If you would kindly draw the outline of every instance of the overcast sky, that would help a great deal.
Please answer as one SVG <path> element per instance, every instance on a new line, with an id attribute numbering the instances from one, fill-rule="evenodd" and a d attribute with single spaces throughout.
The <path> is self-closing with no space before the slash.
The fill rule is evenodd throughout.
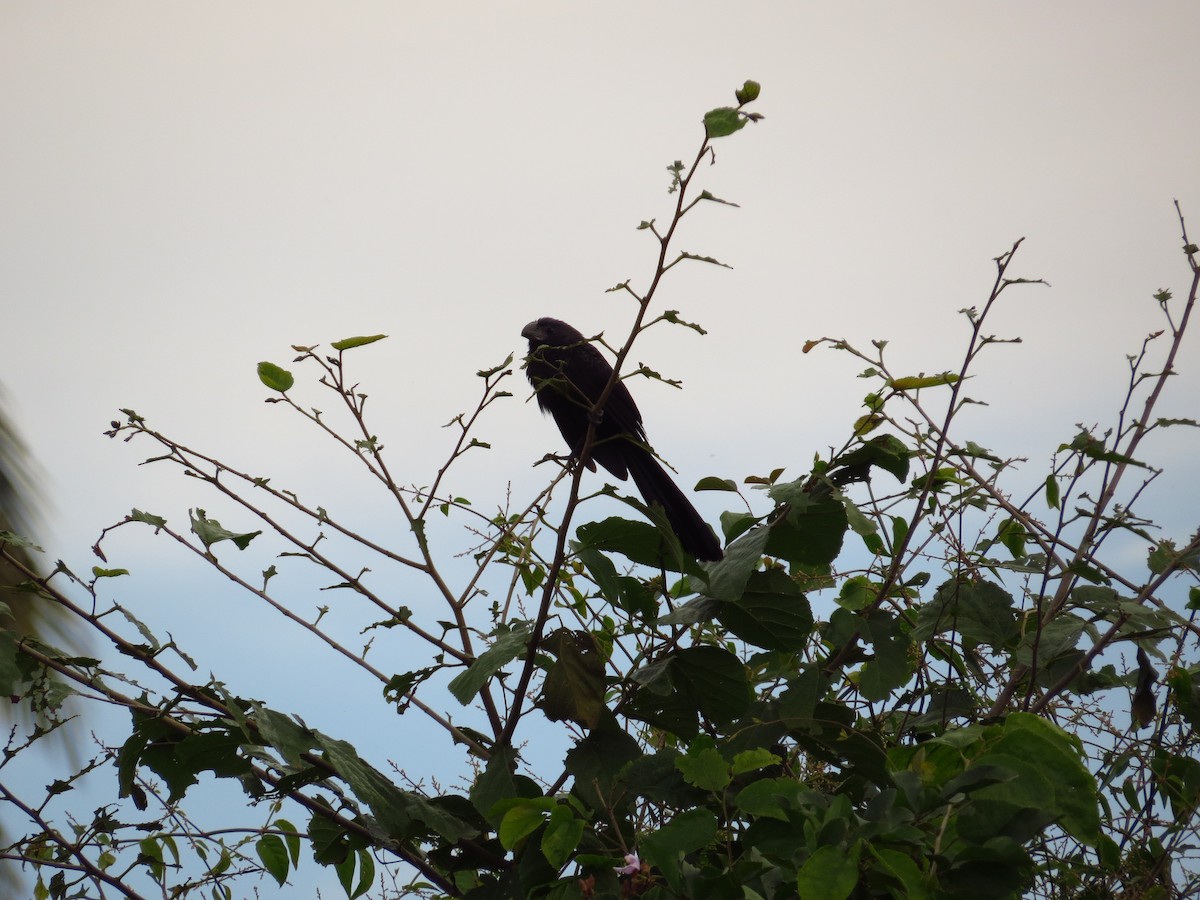
<path id="1" fill-rule="evenodd" d="M 691 479 L 805 465 L 813 452 L 841 441 L 865 387 L 847 358 L 797 352 L 809 337 L 888 338 L 899 370 L 956 368 L 966 327 L 957 309 L 984 302 L 995 256 L 1025 236 L 1015 272 L 1052 283 L 1013 294 L 995 319 L 995 331 L 1025 338 L 985 362 L 974 393 L 993 402 L 980 425 L 1047 423 L 1046 453 L 1075 421 L 1097 421 L 1116 403 L 1126 355 L 1158 324 L 1150 293 L 1186 282 L 1172 200 L 1178 198 L 1200 232 L 1200 126 L 1194 113 L 1200 9 L 1195 3 L 815 4 L 511 4 L 309 4 L 6 3 L 0 11 L 0 294 L 7 309 L 3 381 L 11 410 L 47 477 L 49 541 L 66 554 L 88 547 L 98 527 L 135 505 L 149 476 L 135 452 L 99 437 L 118 407 L 131 407 L 185 440 L 239 458 L 281 441 L 303 459 L 253 374 L 259 359 L 289 360 L 289 347 L 379 331 L 393 336 L 352 360 L 376 404 L 377 428 L 411 447 L 416 482 L 447 445 L 437 427 L 475 400 L 474 371 L 521 349 L 520 326 L 537 315 L 558 315 L 588 332 L 625 333 L 632 305 L 604 289 L 627 278 L 645 285 L 655 249 L 638 221 L 668 215 L 666 164 L 695 154 L 703 111 L 732 101 L 732 90 L 749 76 L 762 82 L 762 124 L 721 142 L 704 186 L 742 206 L 701 209 L 682 232 L 679 248 L 714 256 L 734 267 L 677 269 L 660 300 L 710 331 L 658 330 L 633 355 L 685 384 L 685 391 L 635 384 L 654 442 Z M 527 462 L 554 448 L 557 434 L 526 404 L 499 407 L 483 430 L 498 449 L 474 477 L 527 476 Z M 1173 402 L 1182 408 L 1199 382 L 1185 360 Z M 1036 453 L 1020 435 L 1007 452 Z"/>
<path id="2" fill-rule="evenodd" d="M 1127 379 L 1125 359 L 1160 322 L 1152 292 L 1188 284 L 1172 200 L 1178 199 L 1200 239 L 1200 3 L 810 3 L 68 3 L 45 0 L 0 4 L 0 291 L 5 313 L 0 384 L 41 472 L 47 500 L 43 541 L 54 556 L 86 570 L 98 530 L 138 506 L 180 521 L 206 498 L 195 483 L 135 465 L 150 451 L 101 437 L 119 407 L 131 407 L 183 441 L 318 494 L 344 485 L 255 379 L 258 360 L 288 364 L 291 346 L 379 332 L 392 336 L 349 357 L 405 480 L 427 484 L 451 438 L 438 427 L 476 401 L 476 371 L 522 351 L 521 326 L 544 314 L 619 338 L 629 326 L 632 304 L 605 289 L 626 279 L 645 286 L 656 248 L 638 221 L 669 216 L 667 164 L 695 155 L 705 110 L 728 104 L 744 78 L 761 81 L 763 122 L 721 142 L 701 186 L 741 206 L 698 209 L 682 230 L 678 249 L 716 257 L 734 268 L 678 267 L 665 284 L 659 302 L 709 330 L 657 329 L 632 356 L 686 385 L 684 391 L 634 383 L 654 443 L 690 484 L 706 474 L 737 478 L 785 465 L 797 476 L 829 445 L 841 445 L 869 384 L 854 377 L 863 366 L 827 350 L 799 353 L 808 338 L 886 339 L 900 373 L 958 368 L 967 327 L 958 310 L 985 302 L 997 256 L 1025 237 L 1012 274 L 1049 280 L 1008 295 L 990 330 L 1025 342 L 993 348 L 972 385 L 971 437 L 1005 455 L 1030 455 L 1034 477 L 1077 422 L 1106 424 Z M 491 509 L 511 479 L 528 491 L 543 474 L 529 465 L 560 442 L 530 403 L 518 374 L 478 435 L 495 449 L 467 463 L 452 489 Z M 1196 437 L 1175 431 L 1155 445 L 1156 463 L 1175 468 L 1160 494 L 1179 533 L 1196 527 Z M 1162 415 L 1200 416 L 1200 367 L 1192 334 Z M 121 566 L 150 551 L 133 541 Z M 702 500 L 714 519 L 721 497 Z"/>

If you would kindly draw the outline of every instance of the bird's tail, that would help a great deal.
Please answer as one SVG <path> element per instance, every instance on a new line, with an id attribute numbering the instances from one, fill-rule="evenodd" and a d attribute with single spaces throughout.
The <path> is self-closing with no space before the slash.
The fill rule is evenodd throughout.
<path id="1" fill-rule="evenodd" d="M 723 558 L 722 548 L 713 531 L 670 476 L 649 452 L 627 454 L 628 469 L 633 480 L 647 505 L 659 504 L 663 510 L 684 551 L 700 560 L 713 561 Z"/>

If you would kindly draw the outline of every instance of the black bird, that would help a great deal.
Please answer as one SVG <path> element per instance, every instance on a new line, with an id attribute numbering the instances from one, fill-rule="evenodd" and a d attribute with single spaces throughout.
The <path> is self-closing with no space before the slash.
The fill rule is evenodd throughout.
<path id="1" fill-rule="evenodd" d="M 594 471 L 597 462 L 620 481 L 631 475 L 646 504 L 661 506 L 684 551 L 700 560 L 720 560 L 724 552 L 710 527 L 648 449 L 641 415 L 623 380 L 617 382 L 599 413 L 587 467 Z M 578 455 L 584 443 L 593 406 L 612 376 L 613 369 L 602 353 L 577 330 L 561 320 L 545 317 L 528 324 L 520 333 L 529 340 L 530 353 L 525 367 L 543 413 L 550 412 L 573 455 Z"/>

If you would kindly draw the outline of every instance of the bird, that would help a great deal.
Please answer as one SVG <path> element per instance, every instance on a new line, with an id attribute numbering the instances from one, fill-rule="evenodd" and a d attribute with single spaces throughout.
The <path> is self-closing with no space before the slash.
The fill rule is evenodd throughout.
<path id="1" fill-rule="evenodd" d="M 575 328 L 559 319 L 544 317 L 527 324 L 520 333 L 530 342 L 525 368 L 542 413 L 551 415 L 574 457 L 580 457 L 590 421 L 596 421 L 594 439 L 585 465 L 594 472 L 597 463 L 620 481 L 630 476 L 648 506 L 660 505 L 683 550 L 700 561 L 717 561 L 724 555 L 716 535 L 648 448 L 641 412 L 623 381 L 618 379 L 601 410 L 593 414 L 593 407 L 614 373 L 604 355 Z"/>

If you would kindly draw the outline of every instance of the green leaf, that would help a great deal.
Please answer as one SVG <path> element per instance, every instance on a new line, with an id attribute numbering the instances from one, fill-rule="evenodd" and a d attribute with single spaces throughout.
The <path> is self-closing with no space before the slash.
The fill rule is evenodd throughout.
<path id="1" fill-rule="evenodd" d="M 356 796 L 367 805 L 386 834 L 395 839 L 406 839 L 432 831 L 451 842 L 474 836 L 477 832 L 474 828 L 419 795 L 401 790 L 384 775 L 361 759 L 350 744 L 314 732 L 329 764 L 347 784 Z"/>
<path id="2" fill-rule="evenodd" d="M 902 885 L 904 892 L 899 895 L 909 900 L 923 900 L 930 896 L 926 878 L 911 857 L 899 851 L 867 844 L 866 847 L 875 860 L 875 869 L 883 872 Z"/>
<path id="3" fill-rule="evenodd" d="M 1057 479 L 1053 473 L 1047 476 L 1045 484 L 1045 489 L 1046 501 L 1049 508 L 1054 509 L 1058 509 L 1060 505 L 1060 492 Z"/>
<path id="4" fill-rule="evenodd" d="M 847 520 L 850 528 L 857 534 L 863 537 L 878 534 L 878 526 L 873 520 L 864 515 L 857 505 L 848 499 L 842 499 L 847 512 Z"/>
<path id="5" fill-rule="evenodd" d="M 1014 607 L 1013 597 L 998 585 L 987 581 L 974 582 L 964 579 L 951 579 L 937 588 L 933 600 L 921 607 L 912 639 L 920 642 L 934 635 L 957 631 L 966 639 L 1001 650 L 1017 637 L 1019 628 Z"/>
<path id="6" fill-rule="evenodd" d="M 880 585 L 865 575 L 856 575 L 845 579 L 835 600 L 840 607 L 852 611 L 860 611 L 873 604 L 878 596 Z"/>
<path id="7" fill-rule="evenodd" d="M 566 756 L 566 770 L 574 779 L 573 793 L 594 809 L 613 808 L 616 796 L 615 812 L 620 813 L 631 801 L 619 787 L 621 774 L 629 763 L 642 757 L 643 751 L 634 738 L 610 722 L 592 731 L 569 750 Z"/>
<path id="8" fill-rule="evenodd" d="M 860 673 L 859 685 L 865 699 L 872 701 L 882 701 L 894 690 L 907 683 L 911 677 L 915 660 L 909 659 L 910 637 L 902 630 L 900 621 L 884 610 L 876 610 L 870 614 L 860 617 L 860 632 L 864 640 L 869 641 L 873 650 L 873 658 L 865 662 Z"/>
<path id="9" fill-rule="evenodd" d="M 497 748 L 490 757 L 484 770 L 478 775 L 469 792 L 469 799 L 478 811 L 494 825 L 498 825 L 498 819 L 493 818 L 492 809 L 502 800 L 511 799 L 519 796 L 519 790 L 514 775 L 516 767 L 516 752 L 511 748 Z"/>
<path id="10" fill-rule="evenodd" d="M 751 529 L 727 548 L 722 559 L 709 568 L 707 594 L 718 600 L 736 602 L 742 597 L 751 575 L 759 566 L 770 536 L 769 529 L 760 527 Z"/>
<path id="11" fill-rule="evenodd" d="M 96 578 L 116 577 L 130 574 L 128 570 L 123 568 L 114 569 L 110 569 L 93 566 L 91 571 Z"/>
<path id="12" fill-rule="evenodd" d="M 298 828 L 288 820 L 281 818 L 275 820 L 274 826 L 277 830 L 289 833 L 282 835 L 293 868 L 299 864 L 299 858 L 301 847 L 300 833 Z"/>
<path id="13" fill-rule="evenodd" d="M 1160 575 L 1169 571 L 1180 569 L 1200 572 L 1200 549 L 1195 546 L 1187 547 L 1182 551 L 1177 550 L 1174 540 L 1165 539 L 1159 541 L 1153 550 L 1149 551 L 1147 563 L 1151 572 L 1156 575 Z"/>
<path id="14" fill-rule="evenodd" d="M 393 675 L 383 690 L 384 697 L 390 702 L 402 704 L 400 712 L 404 711 L 403 707 L 407 704 L 409 693 L 439 670 L 439 667 L 426 667 L 413 671 Z"/>
<path id="15" fill-rule="evenodd" d="M 40 552 L 44 552 L 42 548 L 23 536 L 11 531 L 5 530 L 0 530 L 0 546 L 6 546 L 17 549 L 28 549 Z"/>
<path id="16" fill-rule="evenodd" d="M 770 767 L 779 764 L 781 760 L 779 756 L 763 747 L 758 747 L 735 754 L 731 766 L 731 771 L 734 776 L 744 773 Z"/>
<path id="17" fill-rule="evenodd" d="M 130 520 L 142 522 L 154 526 L 156 530 L 166 525 L 166 519 L 162 517 L 149 513 L 143 512 L 134 508 L 129 516 Z"/>
<path id="18" fill-rule="evenodd" d="M 283 841 L 278 835 L 268 834 L 261 837 L 256 843 L 255 847 L 257 855 L 266 870 L 277 882 L 282 887 L 286 882 L 289 865 L 289 854 Z"/>
<path id="19" fill-rule="evenodd" d="M 541 707 L 551 721 L 568 720 L 590 728 L 595 728 L 605 710 L 605 660 L 594 638 L 587 630 L 571 631 L 562 627 L 547 637 L 542 644 L 543 649 L 558 657 L 545 677 Z"/>
<path id="20" fill-rule="evenodd" d="M 388 337 L 384 334 L 375 334 L 377 335 L 351 337 L 334 342 L 330 345 L 333 349 L 340 352 L 373 343 Z"/>
<path id="21" fill-rule="evenodd" d="M 846 900 L 857 885 L 859 878 L 858 866 L 863 842 L 858 841 L 847 851 L 842 847 L 830 845 L 821 846 L 808 858 L 798 873 L 797 887 L 802 900 Z"/>
<path id="22" fill-rule="evenodd" d="M 746 80 L 741 88 L 734 92 L 740 106 L 755 100 L 760 96 L 761 87 L 758 82 L 751 80 Z"/>
<path id="23" fill-rule="evenodd" d="M 541 844 L 542 853 L 551 866 L 560 871 L 578 846 L 585 827 L 585 822 L 575 816 L 570 807 L 560 804 L 552 809 Z"/>
<path id="24" fill-rule="evenodd" d="M 885 470 L 902 482 L 908 477 L 910 452 L 903 442 L 893 435 L 885 434 L 871 439 L 831 460 L 830 469 L 852 469 L 864 467 L 877 467 Z"/>
<path id="25" fill-rule="evenodd" d="M 713 139 L 733 134 L 745 126 L 747 119 L 737 109 L 729 107 L 724 107 L 711 110 L 704 115 L 703 121 L 707 138 Z"/>
<path id="26" fill-rule="evenodd" d="M 453 696 L 463 705 L 468 705 L 493 675 L 505 665 L 522 654 L 528 645 L 531 631 L 528 623 L 518 622 L 512 626 L 500 625 L 493 634 L 494 640 L 491 647 L 475 659 L 466 670 L 450 681 L 448 688 Z"/>
<path id="27" fill-rule="evenodd" d="M 677 758 L 675 764 L 683 776 L 686 782 L 702 790 L 714 792 L 722 791 L 731 781 L 729 766 L 718 750 L 713 746 L 710 738 L 706 736 L 694 740 L 687 754 Z"/>
<path id="28" fill-rule="evenodd" d="M 703 848 L 717 837 L 717 820 L 712 812 L 703 808 L 695 808 L 680 813 L 658 831 L 644 837 L 639 848 L 641 859 L 653 866 L 657 866 L 671 885 L 678 889 L 681 881 L 680 860 L 686 854 Z"/>
<path id="29" fill-rule="evenodd" d="M 730 479 L 722 479 L 715 476 L 706 476 L 695 485 L 694 490 L 699 491 L 723 491 L 736 493 L 738 489 L 736 482 Z"/>
<path id="30" fill-rule="evenodd" d="M 1011 778 L 981 787 L 971 793 L 972 804 L 959 821 L 960 832 L 981 843 L 996 835 L 1014 833 L 1013 828 L 1040 827 L 1038 823 L 1054 822 L 1072 836 L 1088 846 L 1098 846 L 1103 837 L 1099 812 L 1096 781 L 1086 767 L 1080 741 L 1047 719 L 1028 713 L 1010 713 L 1001 726 L 990 726 L 982 731 L 962 729 L 962 734 L 981 734 L 983 739 L 976 742 L 984 751 L 974 753 L 968 771 L 980 767 L 1012 774 Z M 961 759 L 961 749 L 954 748 L 950 760 Z"/>
<path id="31" fill-rule="evenodd" d="M 356 833 L 346 831 L 340 823 L 319 812 L 314 812 L 309 821 L 308 828 L 309 845 L 315 861 L 322 866 L 335 865 L 344 863 L 351 853 L 365 845 L 364 837 Z M 317 798 L 315 803 L 332 813 L 327 802 L 322 798 Z"/>
<path id="32" fill-rule="evenodd" d="M 784 822 L 788 821 L 788 810 L 796 807 L 799 794 L 807 788 L 792 778 L 761 778 L 753 782 L 738 792 L 735 799 L 736 806 L 747 814 L 756 817 L 776 819 Z"/>
<path id="33" fill-rule="evenodd" d="M 314 733 L 291 717 L 283 713 L 269 709 L 259 703 L 251 701 L 250 708 L 253 714 L 251 720 L 264 745 L 274 748 L 289 766 L 298 767 L 302 764 L 301 755 L 318 747 L 318 741 Z"/>
<path id="34" fill-rule="evenodd" d="M 375 870 L 374 858 L 370 848 L 361 848 L 356 852 L 359 874 L 358 883 L 352 891 L 348 892 L 348 900 L 353 900 L 366 894 L 373 885 Z"/>
<path id="35" fill-rule="evenodd" d="M 192 532 L 199 538 L 206 548 L 221 541 L 230 540 L 241 550 L 245 550 L 254 538 L 262 534 L 261 530 L 250 533 L 234 533 L 224 528 L 215 520 L 207 518 L 205 511 L 198 508 L 194 511 L 189 511 Z"/>
<path id="36" fill-rule="evenodd" d="M 334 865 L 338 879 L 349 900 L 353 900 L 363 894 L 370 886 L 370 880 L 373 880 L 374 865 L 369 852 L 361 848 L 347 855 Z M 359 872 L 358 886 L 354 884 L 355 871 Z M 368 874 L 367 869 L 369 869 L 369 879 L 364 887 L 364 875 Z"/>
<path id="37" fill-rule="evenodd" d="M 669 670 L 672 685 L 683 698 L 706 717 L 719 724 L 728 724 L 740 717 L 749 707 L 753 694 L 744 665 L 738 657 L 726 650 L 710 646 L 692 646 L 676 652 L 671 659 Z"/>
<path id="38" fill-rule="evenodd" d="M 27 680 L 20 663 L 16 639 L 12 631 L 6 630 L 0 630 L 0 696 L 12 697 L 18 694 L 18 686 Z"/>
<path id="39" fill-rule="evenodd" d="M 270 389 L 285 394 L 294 384 L 294 376 L 288 371 L 268 361 L 263 361 L 258 364 L 257 370 L 260 381 Z"/>
<path id="40" fill-rule="evenodd" d="M 946 372 L 931 376 L 909 376 L 892 379 L 887 383 L 890 388 L 899 391 L 913 390 L 936 386 L 956 384 L 960 379 L 959 375 L 949 372 Z"/>
<path id="41" fill-rule="evenodd" d="M 520 800 L 514 801 L 514 805 L 505 812 L 498 829 L 497 835 L 502 845 L 509 850 L 513 849 L 519 841 L 540 827 L 545 819 L 543 797 L 536 800 L 524 801 Z"/>
<path id="42" fill-rule="evenodd" d="M 998 527 L 997 538 L 1010 552 L 1014 558 L 1019 559 L 1025 556 L 1026 541 L 1028 537 L 1028 533 L 1022 522 L 1010 517 L 1003 520 Z"/>
<path id="43" fill-rule="evenodd" d="M 587 567 L 588 573 L 596 585 L 604 599 L 614 606 L 620 606 L 619 576 L 615 566 L 606 555 L 593 547 L 586 546 L 578 542 L 571 542 L 572 550 L 580 561 Z"/>
<path id="44" fill-rule="evenodd" d="M 686 558 L 679 560 L 670 549 L 664 534 L 652 524 L 616 517 L 611 517 L 602 521 L 583 524 L 576 530 L 580 546 L 608 552 L 619 553 L 633 562 L 649 566 L 655 569 L 665 568 L 669 571 L 693 570 L 699 573 L 696 563 Z"/>
<path id="45" fill-rule="evenodd" d="M 741 597 L 737 602 L 719 604 L 717 611 L 717 619 L 735 635 L 749 643 L 764 649 L 798 653 L 805 646 L 812 631 L 814 620 L 810 604 L 804 593 L 787 574 L 776 568 L 752 573 Z"/>
<path id="46" fill-rule="evenodd" d="M 786 516 L 772 523 L 765 550 L 767 554 L 781 558 L 792 564 L 794 570 L 812 571 L 831 564 L 840 553 L 848 523 L 845 506 L 836 499 L 827 498 L 813 502 L 807 494 L 793 495 L 786 490 L 787 486 L 780 485 L 770 492 L 774 499 L 785 496 L 792 497 Z"/>
<path id="47" fill-rule="evenodd" d="M 512 362 L 514 357 L 511 352 L 501 364 L 483 370 L 477 371 L 476 376 L 482 378 L 487 379 L 506 369 Z"/>

